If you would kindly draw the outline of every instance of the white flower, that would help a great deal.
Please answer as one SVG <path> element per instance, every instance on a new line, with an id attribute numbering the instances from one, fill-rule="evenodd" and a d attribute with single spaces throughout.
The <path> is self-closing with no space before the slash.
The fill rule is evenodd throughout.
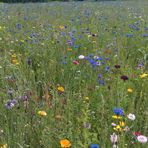
<path id="1" fill-rule="evenodd" d="M 138 142 L 142 143 L 146 143 L 148 140 L 146 136 L 141 135 L 137 137 Z"/>
<path id="2" fill-rule="evenodd" d="M 118 134 L 117 136 L 114 132 L 111 136 L 110 134 L 110 139 L 112 144 L 114 144 L 118 142 Z"/>
<path id="3" fill-rule="evenodd" d="M 115 144 L 111 147 L 113 148 L 117 148 L 119 147 Z"/>
<path id="4" fill-rule="evenodd" d="M 79 55 L 78 59 L 79 58 L 80 59 L 84 59 L 86 57 L 83 55 Z"/>
<path id="5" fill-rule="evenodd" d="M 135 116 L 134 114 L 129 113 L 127 116 L 127 118 L 133 121 L 134 121 L 136 117 Z"/>

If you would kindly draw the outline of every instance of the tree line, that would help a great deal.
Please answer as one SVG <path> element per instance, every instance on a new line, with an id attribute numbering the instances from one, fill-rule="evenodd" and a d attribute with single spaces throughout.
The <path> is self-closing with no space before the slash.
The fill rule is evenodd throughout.
<path id="1" fill-rule="evenodd" d="M 16 3 L 20 2 L 24 3 L 31 2 L 45 2 L 58 1 L 64 2 L 73 1 L 89 1 L 87 0 L 0 0 L 0 2 L 9 3 Z M 94 1 L 113 1 L 111 0 L 91 0 Z"/>

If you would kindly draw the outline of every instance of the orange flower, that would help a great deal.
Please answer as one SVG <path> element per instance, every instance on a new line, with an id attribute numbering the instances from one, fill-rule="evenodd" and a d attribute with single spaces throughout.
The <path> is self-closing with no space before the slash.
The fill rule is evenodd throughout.
<path id="1" fill-rule="evenodd" d="M 66 139 L 61 139 L 63 140 L 60 140 L 61 147 L 63 148 L 67 148 L 71 147 L 71 145 L 70 141 Z"/>

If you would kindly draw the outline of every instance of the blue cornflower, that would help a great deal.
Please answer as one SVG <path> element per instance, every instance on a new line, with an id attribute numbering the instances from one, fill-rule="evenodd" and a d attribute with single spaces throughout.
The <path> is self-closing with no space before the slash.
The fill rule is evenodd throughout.
<path id="1" fill-rule="evenodd" d="M 104 80 L 100 79 L 99 81 L 98 79 L 99 84 L 101 85 L 105 85 L 105 84 Z"/>
<path id="2" fill-rule="evenodd" d="M 120 108 L 114 108 L 114 113 L 118 116 L 123 116 L 124 115 L 124 111 Z"/>
<path id="3" fill-rule="evenodd" d="M 16 24 L 16 27 L 19 31 L 21 28 L 21 24 L 17 23 L 19 24 Z"/>
<path id="4" fill-rule="evenodd" d="M 25 15 L 24 18 L 25 22 L 27 19 L 27 17 Z"/>
<path id="5" fill-rule="evenodd" d="M 73 38 L 74 36 L 73 32 L 69 32 L 70 37 Z"/>
<path id="6" fill-rule="evenodd" d="M 105 68 L 105 72 L 109 72 L 110 68 L 110 66 L 106 66 Z"/>
<path id="7" fill-rule="evenodd" d="M 97 62 L 95 60 L 91 59 L 89 61 L 93 68 L 97 66 Z"/>
<path id="8" fill-rule="evenodd" d="M 74 48 L 77 48 L 75 49 L 79 48 L 79 45 L 75 45 Z"/>
<path id="9" fill-rule="evenodd" d="M 133 34 L 126 34 L 126 37 L 133 37 Z"/>
<path id="10" fill-rule="evenodd" d="M 102 61 L 104 59 L 101 57 L 99 57 L 96 59 Z"/>
<path id="11" fill-rule="evenodd" d="M 148 37 L 148 34 L 141 34 L 142 37 Z"/>
<path id="12" fill-rule="evenodd" d="M 90 148 L 99 148 L 99 145 L 97 144 L 92 144 L 91 143 Z"/>
<path id="13" fill-rule="evenodd" d="M 17 102 L 14 98 L 13 100 L 6 101 L 8 102 L 5 104 L 5 106 L 8 110 L 9 109 L 13 108 Z"/>
<path id="14" fill-rule="evenodd" d="M 98 79 L 99 79 L 103 77 L 102 74 L 98 74 Z"/>
<path id="15" fill-rule="evenodd" d="M 144 31 L 148 31 L 148 27 L 143 28 L 146 30 Z"/>

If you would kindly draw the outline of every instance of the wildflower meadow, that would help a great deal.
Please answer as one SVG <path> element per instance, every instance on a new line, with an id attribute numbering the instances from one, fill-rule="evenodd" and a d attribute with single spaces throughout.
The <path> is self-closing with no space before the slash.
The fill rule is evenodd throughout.
<path id="1" fill-rule="evenodd" d="M 142 0 L 140 1 L 76 2 L 63 2 L 12 4 L 0 3 L 0 148 L 148 148 L 148 53 L 148 1 Z"/>

